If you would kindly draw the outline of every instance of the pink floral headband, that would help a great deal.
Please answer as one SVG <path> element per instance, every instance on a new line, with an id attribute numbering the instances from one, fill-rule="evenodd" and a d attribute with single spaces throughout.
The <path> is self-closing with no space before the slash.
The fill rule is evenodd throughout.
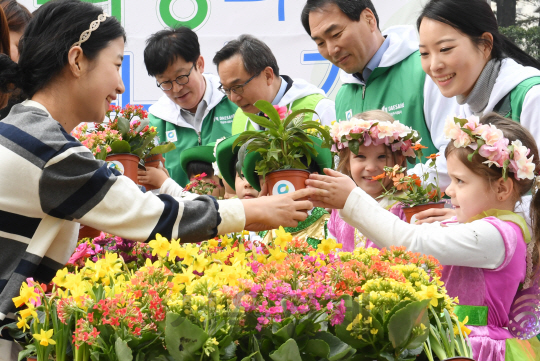
<path id="1" fill-rule="evenodd" d="M 529 158 L 527 158 L 531 150 L 523 146 L 520 140 L 514 140 L 509 146 L 509 139 L 505 138 L 502 131 L 491 124 L 479 124 L 479 118 L 475 116 L 471 116 L 466 119 L 462 119 L 452 116 L 447 118 L 444 129 L 444 133 L 446 137 L 454 141 L 453 143 L 456 148 L 460 148 L 469 147 L 475 151 L 468 156 L 469 161 L 472 161 L 473 156 L 478 153 L 481 156 L 487 159 L 484 163 L 490 167 L 493 165 L 503 169 L 503 178 L 506 179 L 508 171 L 513 172 L 516 179 L 533 179 L 536 165 L 533 162 L 534 154 Z"/>
<path id="2" fill-rule="evenodd" d="M 342 121 L 333 123 L 330 133 L 334 141 L 332 151 L 337 151 L 348 148 L 355 154 L 358 154 L 359 146 L 363 145 L 367 146 L 384 144 L 391 147 L 392 152 L 401 151 L 403 155 L 407 157 L 416 158 L 415 150 L 419 151 L 421 147 L 420 142 L 420 137 L 417 131 L 397 121 L 393 122 L 373 120 L 365 120 L 353 117 L 348 121 Z"/>

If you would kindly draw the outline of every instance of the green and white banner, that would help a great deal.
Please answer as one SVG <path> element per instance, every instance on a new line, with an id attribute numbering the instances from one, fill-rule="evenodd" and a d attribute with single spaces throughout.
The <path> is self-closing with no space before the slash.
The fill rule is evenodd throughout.
<path id="1" fill-rule="evenodd" d="M 125 49 L 125 60 L 121 71 L 126 88 L 125 93 L 118 98 L 119 105 L 134 104 L 142 104 L 147 107 L 157 100 L 162 94 L 154 79 L 148 76 L 143 62 L 143 52 L 147 36 L 164 28 L 184 25 L 193 29 L 198 33 L 202 54 L 205 60 L 205 71 L 216 73 L 216 69 L 212 62 L 214 54 L 227 42 L 245 33 L 254 35 L 267 43 L 277 58 L 281 73 L 296 78 L 303 78 L 322 88 L 330 97 L 334 97 L 340 85 L 337 67 L 333 66 L 317 52 L 317 47 L 304 30 L 300 21 L 300 14 L 305 2 L 304 0 L 84 0 L 102 7 L 108 13 L 118 18 L 126 30 L 128 37 Z M 381 29 L 400 24 L 414 24 L 422 6 L 428 0 L 373 0 L 380 19 Z M 17 0 L 33 11 L 50 0 Z"/>

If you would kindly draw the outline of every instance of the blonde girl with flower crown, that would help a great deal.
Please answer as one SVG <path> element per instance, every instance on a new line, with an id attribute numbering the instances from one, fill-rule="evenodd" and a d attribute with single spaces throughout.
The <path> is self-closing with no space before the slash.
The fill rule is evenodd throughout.
<path id="1" fill-rule="evenodd" d="M 372 110 L 354 116 L 351 120 L 334 123 L 331 131 L 331 135 L 334 141 L 334 151 L 339 151 L 338 171 L 348 176 L 367 194 L 378 201 L 379 205 L 405 221 L 405 216 L 398 202 L 387 197 L 380 197 L 384 191 L 382 185 L 374 178 L 384 172 L 384 167 L 405 166 L 407 157 L 415 158 L 415 153 L 412 148 L 420 137 L 414 130 L 394 120 L 392 116 L 382 110 Z M 328 226 L 329 231 L 343 246 L 343 251 L 351 251 L 358 247 L 378 247 L 370 240 L 364 237 L 361 232 L 345 222 L 339 215 L 338 210 L 333 210 Z M 360 144 L 358 149 L 351 150 L 349 139 L 357 138 Z M 390 184 L 392 179 L 386 179 L 386 189 Z M 404 141 L 411 134 L 412 138 Z"/>
<path id="2" fill-rule="evenodd" d="M 492 113 L 479 120 L 473 116 L 466 119 L 448 118 L 444 134 L 451 140 L 445 152 L 451 183 L 446 191 L 456 209 L 456 216 L 450 222 L 415 225 L 410 225 L 380 207 L 376 201 L 347 177 L 329 169 L 325 170 L 326 175 L 311 175 L 306 184 L 317 189 L 316 195 L 311 198 L 316 206 L 340 209 L 340 216 L 376 243 L 379 247 L 404 246 L 408 250 L 434 256 L 445 266 L 442 278 L 451 297 L 458 297 L 460 306 L 455 310 L 461 322 L 468 317 L 471 332 L 469 336 L 475 361 L 540 360 L 535 336 L 540 326 L 538 322 L 540 299 L 538 285 L 538 247 L 540 240 L 540 193 L 536 192 L 531 205 L 534 239 L 532 239 L 524 219 L 513 212 L 517 201 L 530 191 L 536 191 L 540 166 L 537 146 L 531 134 L 519 124 Z M 530 340 L 525 342 L 513 337 Z"/>

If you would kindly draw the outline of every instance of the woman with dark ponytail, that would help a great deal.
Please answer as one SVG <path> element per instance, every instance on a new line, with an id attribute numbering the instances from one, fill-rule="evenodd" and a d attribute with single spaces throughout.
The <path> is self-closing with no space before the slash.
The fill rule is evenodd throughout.
<path id="1" fill-rule="evenodd" d="M 184 242 L 198 242 L 231 232 L 276 228 L 280 225 L 294 227 L 308 216 L 301 210 L 313 208 L 311 201 L 295 201 L 312 193 L 307 189 L 285 195 L 245 200 L 216 201 L 213 197 L 201 196 L 193 200 L 184 200 L 165 195 L 142 193 L 135 183 L 93 156 L 91 152 L 69 134 L 80 122 L 102 122 L 110 105 L 125 89 L 120 74 L 124 52 L 125 33 L 119 22 L 95 5 L 77 0 L 54 0 L 46 3 L 35 12 L 20 41 L 20 55 L 18 65 L 7 55 L 0 55 L 0 89 L 5 92 L 19 87 L 28 100 L 14 106 L 9 114 L 0 124 L 0 239 L 0 322 L 15 310 L 12 298 L 18 295 L 22 283 L 28 276 L 46 284 L 67 261 L 76 245 L 80 223 L 126 238 L 144 242 L 155 238 L 158 233 L 170 239 L 180 239 Z"/>
<path id="2" fill-rule="evenodd" d="M 479 116 L 493 111 L 505 117 L 513 119 L 530 131 L 536 141 L 540 142 L 540 122 L 536 119 L 540 113 L 540 62 L 524 52 L 505 36 L 499 32 L 497 20 L 489 4 L 484 0 L 431 0 L 424 8 L 416 22 L 419 31 L 421 63 L 424 71 L 431 77 L 445 97 L 456 97 L 457 101 L 455 115 L 465 118 L 473 114 Z M 451 209 L 425 211 L 417 216 L 422 222 L 439 221 L 451 215 Z M 446 173 L 446 159 L 442 156 L 437 159 L 439 182 L 444 191 L 451 181 Z M 443 137 L 444 118 L 450 114 L 441 114 L 441 120 L 432 127 L 432 137 Z M 519 208 L 529 223 L 528 208 L 530 196 L 524 198 Z M 439 154 L 444 155 L 446 146 L 439 148 Z M 446 144 L 448 140 L 438 139 L 439 144 Z"/>

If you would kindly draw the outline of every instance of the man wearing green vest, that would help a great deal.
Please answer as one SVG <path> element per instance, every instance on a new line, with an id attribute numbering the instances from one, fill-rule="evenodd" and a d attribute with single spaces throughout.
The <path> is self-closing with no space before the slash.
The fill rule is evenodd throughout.
<path id="1" fill-rule="evenodd" d="M 149 108 L 150 125 L 157 127 L 160 142 L 168 140 L 175 143 L 176 149 L 164 155 L 166 159 L 166 167 L 172 179 L 182 186 L 186 185 L 189 181 L 180 164 L 180 155 L 183 150 L 199 145 L 205 145 L 223 137 L 231 136 L 232 119 L 238 107 L 231 102 L 218 89 L 219 85 L 219 77 L 211 74 L 203 74 L 204 68 L 204 60 L 200 53 L 198 38 L 195 32 L 185 26 L 174 29 L 166 29 L 153 34 L 147 41 L 147 45 L 144 52 L 144 59 L 148 74 L 155 77 L 157 85 L 163 90 L 164 94 L 156 103 Z"/>
<path id="2" fill-rule="evenodd" d="M 390 28 L 383 34 L 379 29 L 379 21 L 375 8 L 370 0 L 308 0 L 302 12 L 301 18 L 304 28 L 316 43 L 322 56 L 343 70 L 340 75 L 343 84 L 336 97 L 336 115 L 338 120 L 350 119 L 354 115 L 368 110 L 381 109 L 387 112 L 396 119 L 418 131 L 422 138 L 422 144 L 427 147 L 425 154 L 434 153 L 447 142 L 441 135 L 435 133 L 448 115 L 457 111 L 457 103 L 454 98 L 444 98 L 429 76 L 424 73 L 421 66 L 416 31 L 412 26 L 398 26 Z"/>
<path id="3" fill-rule="evenodd" d="M 220 50 L 216 54 L 213 60 L 217 67 L 221 83 L 220 90 L 230 98 L 239 108 L 234 117 L 232 128 L 232 135 L 237 134 L 246 130 L 258 130 L 259 126 L 248 119 L 244 112 L 260 113 L 253 103 L 259 100 L 265 100 L 279 106 L 286 106 L 289 110 L 306 109 L 313 109 L 318 114 L 306 114 L 306 119 L 320 120 L 321 124 L 328 125 L 336 119 L 335 115 L 334 102 L 326 98 L 322 90 L 302 79 L 292 79 L 285 75 L 280 75 L 277 61 L 269 47 L 263 42 L 250 35 L 242 35 L 238 39 L 230 41 Z"/>

